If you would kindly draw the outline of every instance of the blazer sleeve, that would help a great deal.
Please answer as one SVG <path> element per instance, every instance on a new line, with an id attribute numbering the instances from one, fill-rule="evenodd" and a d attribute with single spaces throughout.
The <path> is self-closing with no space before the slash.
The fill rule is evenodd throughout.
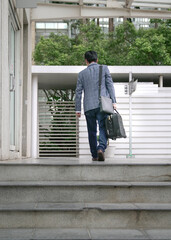
<path id="1" fill-rule="evenodd" d="M 110 99 L 111 97 L 113 103 L 116 103 L 115 91 L 113 81 L 111 75 L 107 66 L 105 66 L 105 77 L 106 87 L 110 96 Z"/>
<path id="2" fill-rule="evenodd" d="M 81 102 L 82 96 L 83 86 L 81 78 L 81 74 L 79 72 L 77 83 L 76 89 L 75 104 L 75 108 L 76 112 L 81 112 Z"/>

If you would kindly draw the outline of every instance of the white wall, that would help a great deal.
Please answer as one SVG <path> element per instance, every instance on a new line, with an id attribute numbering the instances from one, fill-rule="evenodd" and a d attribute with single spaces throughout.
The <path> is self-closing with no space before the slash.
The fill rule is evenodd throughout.
<path id="1" fill-rule="evenodd" d="M 171 158 L 171 88 L 158 88 L 158 86 L 151 83 L 139 83 L 136 92 L 133 93 L 132 98 L 132 154 L 137 158 Z M 115 88 L 117 99 L 117 108 L 123 119 L 124 124 L 127 136 L 127 139 L 117 139 L 116 141 L 110 140 L 110 146 L 115 146 L 115 158 L 126 158 L 129 153 L 129 96 L 124 94 L 124 84 L 119 84 L 115 83 Z M 83 113 L 79 122 L 80 148 L 79 150 L 80 158 L 90 157 L 86 124 Z"/>

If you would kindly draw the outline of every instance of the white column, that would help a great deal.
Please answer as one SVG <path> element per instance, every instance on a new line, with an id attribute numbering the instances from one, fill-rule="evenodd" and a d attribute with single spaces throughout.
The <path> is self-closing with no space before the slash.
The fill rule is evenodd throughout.
<path id="1" fill-rule="evenodd" d="M 163 75 L 159 76 L 159 87 L 163 87 L 163 76 L 161 76 Z"/>
<path id="2" fill-rule="evenodd" d="M 32 156 L 33 158 L 37 158 L 38 156 L 38 77 L 35 75 L 34 74 L 32 81 Z"/>
<path id="3" fill-rule="evenodd" d="M 2 133 L 2 96 L 1 98 L 2 94 L 2 90 L 1 92 L 2 88 L 2 54 L 0 51 L 0 130 Z M 0 0 L 0 46 L 2 46 L 2 3 Z M 0 160 L 2 157 L 2 149 L 1 151 L 2 147 L 1 145 L 2 139 L 2 135 L 0 132 Z"/>
<path id="4" fill-rule="evenodd" d="M 27 157 L 29 157 L 31 156 L 31 152 L 32 142 L 30 131 L 32 122 L 32 116 L 31 118 L 32 112 L 31 104 L 32 102 L 32 73 L 31 69 L 32 65 L 32 58 L 31 35 L 30 15 L 29 11 L 28 10 L 27 18 L 28 16 L 28 64 L 27 62 L 28 66 L 27 87 L 27 104 L 28 102 L 27 109 L 27 143 Z"/>
<path id="5" fill-rule="evenodd" d="M 0 42 L 0 65 L 1 63 L 0 72 L 0 146 L 1 144 L 0 149 L 1 149 L 0 154 L 0 159 L 9 159 L 10 153 L 10 148 L 9 150 L 10 144 L 10 127 L 9 129 L 10 124 L 9 119 L 10 119 L 9 104 L 9 74 L 8 63 L 9 65 L 8 58 L 8 51 L 9 53 L 8 44 L 8 1 L 1 1 L 0 8 L 0 24 L 1 22 L 0 29 L 0 37 L 1 35 Z"/>

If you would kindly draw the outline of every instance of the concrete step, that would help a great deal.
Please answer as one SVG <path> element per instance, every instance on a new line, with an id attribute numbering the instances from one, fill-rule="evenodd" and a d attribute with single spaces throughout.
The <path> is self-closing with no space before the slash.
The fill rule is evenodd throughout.
<path id="1" fill-rule="evenodd" d="M 47 159 L 43 160 L 38 159 L 38 160 L 31 159 L 27 160 L 21 159 L 23 160 L 4 161 L 0 161 L 0 181 L 15 181 L 19 180 L 24 181 L 42 181 L 40 180 L 49 181 L 77 181 L 113 181 L 146 182 L 144 181 L 150 182 L 150 181 L 154 182 L 171 181 L 171 160 L 144 160 L 139 159 L 131 160 L 123 159 L 101 162 L 93 162 L 89 160 L 82 160 L 74 159 L 76 160 L 59 159 L 55 160 Z"/>
<path id="2" fill-rule="evenodd" d="M 169 229 L 144 229 L 146 230 L 138 229 L 102 229 L 93 229 L 79 228 L 49 229 L 42 229 L 38 228 L 38 229 L 33 228 L 29 229 L 24 229 L 18 228 L 20 229 L 0 229 L 0 239 L 3 240 L 31 240 L 29 239 L 36 240 L 170 240 L 171 238 L 171 230 Z"/>
<path id="3" fill-rule="evenodd" d="M 146 203 L 170 203 L 171 195 L 171 182 L 129 182 L 99 181 L 6 181 L 4 182 L 0 182 L 0 203 L 15 203 L 22 202 L 26 203 L 33 202 L 62 202 L 64 203 L 81 202 L 90 203 L 88 202 L 109 203 L 125 203 L 129 202 Z"/>
<path id="4" fill-rule="evenodd" d="M 10 228 L 81 228 L 92 228 L 125 229 L 170 229 L 171 215 L 171 204 L 153 204 L 135 203 L 113 204 L 87 203 L 18 203 L 12 204 L 0 204 L 0 229 Z"/>

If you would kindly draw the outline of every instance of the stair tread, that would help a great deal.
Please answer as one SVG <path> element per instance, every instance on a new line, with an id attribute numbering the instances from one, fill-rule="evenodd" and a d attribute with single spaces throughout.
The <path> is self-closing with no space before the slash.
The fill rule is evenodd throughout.
<path id="1" fill-rule="evenodd" d="M 67 181 L 63 180 L 59 181 L 20 181 L 14 181 L 10 180 L 12 181 L 0 181 L 0 187 L 14 186 L 23 187 L 21 186 L 27 187 L 34 186 L 32 187 L 45 186 L 69 186 L 67 187 L 72 186 L 91 186 L 105 186 L 132 187 L 136 186 L 139 187 L 158 187 L 160 186 L 165 187 L 169 187 L 171 186 L 171 182 L 167 181 L 163 182 L 128 182 L 120 181 L 122 182 L 114 181 L 87 181 L 83 180 L 83 181 L 78 180 L 72 181 Z"/>
<path id="2" fill-rule="evenodd" d="M 42 228 L 44 229 L 36 228 L 38 229 L 32 228 L 25 229 L 23 228 L 19 228 L 17 229 L 0 229 L 0 239 L 11 240 L 11 239 L 16 240 L 38 240 L 42 239 L 47 240 L 103 240 L 111 240 L 109 239 L 116 240 L 153 240 L 151 239 L 160 240 L 170 240 L 171 238 L 171 229 L 100 229 L 72 228 L 61 228 L 59 229 L 55 228 L 49 229 L 51 228 Z"/>
<path id="3" fill-rule="evenodd" d="M 71 158 L 62 158 L 58 157 L 60 158 L 49 158 L 42 159 L 44 158 L 38 159 L 29 158 L 24 159 L 24 158 L 13 160 L 0 161 L 0 165 L 10 165 L 15 166 L 13 165 L 22 166 L 34 165 L 37 166 L 85 166 L 107 166 L 124 165 L 122 166 L 128 165 L 132 166 L 137 165 L 137 166 L 146 165 L 150 166 L 150 165 L 154 166 L 167 165 L 171 165 L 171 160 L 169 159 L 139 159 L 141 158 L 135 159 L 125 159 L 127 158 L 121 159 L 115 159 L 109 160 L 111 159 L 106 159 L 105 162 L 93 162 L 90 157 L 90 159 L 86 158 L 87 159 Z"/>
<path id="4" fill-rule="evenodd" d="M 134 210 L 139 211 L 147 210 L 154 211 L 171 211 L 171 203 L 65 203 L 45 202 L 38 203 L 34 202 L 30 203 L 26 203 L 20 202 L 22 203 L 8 203 L 0 204 L 0 211 L 77 211 L 90 210 L 94 209 L 104 211 L 114 211 L 125 210 L 130 211 Z"/>

